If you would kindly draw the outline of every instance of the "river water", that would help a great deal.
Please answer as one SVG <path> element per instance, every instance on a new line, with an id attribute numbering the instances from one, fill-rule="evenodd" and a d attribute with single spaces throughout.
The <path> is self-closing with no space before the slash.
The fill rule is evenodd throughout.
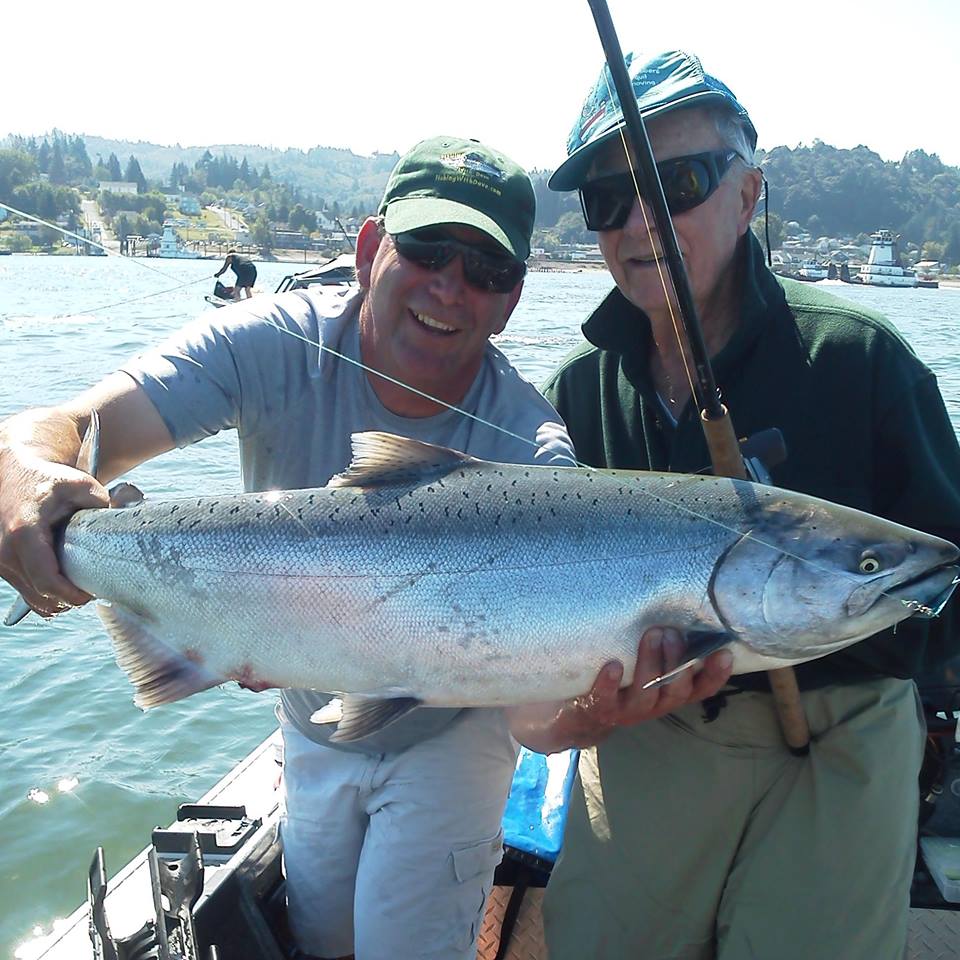
<path id="1" fill-rule="evenodd" d="M 110 874 L 148 843 L 150 828 L 173 820 L 178 804 L 200 795 L 274 728 L 273 695 L 244 692 L 232 684 L 144 714 L 133 705 L 130 685 L 114 662 L 108 640 L 91 608 L 84 608 L 47 623 L 32 616 L 15 629 L 0 628 L 0 936 L 0 958 L 35 956 L 44 936 L 85 898 L 86 870 L 96 846 L 103 845 Z M 99 379 L 132 355 L 201 312 L 218 264 L 202 261 L 148 261 L 113 258 L 8 256 L 0 258 L 0 418 L 29 405 L 57 403 Z M 579 323 L 612 285 L 608 273 L 592 271 L 580 273 L 531 273 L 520 303 L 498 343 L 528 378 L 538 383 L 580 339 Z M 884 290 L 836 284 L 829 291 L 885 312 L 937 374 L 955 429 L 960 426 L 960 288 Z M 235 437 L 229 433 L 139 467 L 127 477 L 153 498 L 239 490 Z M 270 290 L 297 265 L 258 264 L 259 286 Z M 0 580 L 0 612 L 14 599 L 11 589 Z"/>

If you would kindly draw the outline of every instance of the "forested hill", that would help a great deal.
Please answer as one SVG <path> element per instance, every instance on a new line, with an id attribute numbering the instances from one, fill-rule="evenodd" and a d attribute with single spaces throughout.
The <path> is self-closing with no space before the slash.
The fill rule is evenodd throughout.
<path id="1" fill-rule="evenodd" d="M 937 156 L 918 150 L 908 152 L 900 162 L 888 162 L 864 146 L 842 150 L 816 140 L 812 147 L 776 147 L 758 158 L 770 185 L 770 209 L 784 221 L 797 221 L 814 235 L 851 236 L 887 227 L 902 235 L 904 241 L 922 246 L 928 242 L 950 244 L 953 248 L 952 265 L 960 261 L 960 168 L 943 165 Z"/>
<path id="2" fill-rule="evenodd" d="M 815 236 L 858 237 L 884 227 L 902 235 L 902 248 L 955 267 L 960 263 L 960 168 L 944 165 L 937 156 L 918 149 L 908 153 L 899 161 L 885 161 L 865 145 L 843 150 L 816 140 L 812 146 L 776 147 L 758 155 L 770 185 L 769 196 L 774 246 L 782 224 L 792 221 Z M 245 172 L 262 170 L 277 185 L 286 184 L 304 206 L 339 210 L 354 218 L 374 213 L 389 173 L 399 156 L 395 153 L 358 156 L 348 149 L 317 146 L 309 150 L 268 148 L 254 145 L 163 146 L 142 142 L 107 140 L 94 136 L 65 136 L 55 131 L 52 147 L 45 138 L 9 138 L 0 148 L 10 147 L 35 154 L 39 173 L 48 176 L 49 184 L 80 184 L 73 178 L 56 176 L 44 166 L 42 153 L 49 152 L 56 167 L 58 141 L 62 166 L 76 154 L 93 173 L 86 175 L 92 186 L 102 170 L 116 168 L 135 159 L 151 188 L 170 186 L 200 192 L 207 188 L 253 201 L 256 184 Z M 532 171 L 538 202 L 538 242 L 584 242 L 593 239 L 584 229 L 576 194 L 554 194 L 545 187 L 550 171 Z M 0 201 L 4 193 L 4 167 L 0 162 Z M 187 176 L 200 169 L 204 176 Z"/>
<path id="3" fill-rule="evenodd" d="M 266 165 L 275 180 L 288 183 L 303 192 L 323 198 L 330 203 L 337 201 L 345 211 L 356 207 L 365 212 L 373 211 L 378 203 L 390 172 L 400 157 L 397 153 L 360 156 L 345 148 L 317 146 L 305 151 L 291 148 L 280 149 L 251 145 L 224 144 L 188 147 L 159 145 L 143 142 L 109 140 L 84 134 L 88 153 L 93 158 L 113 154 L 122 159 L 132 155 L 136 157 L 146 177 L 152 181 L 168 183 L 173 164 L 183 164 L 192 169 L 207 151 L 214 156 L 246 159 L 249 165 L 259 169 Z"/>

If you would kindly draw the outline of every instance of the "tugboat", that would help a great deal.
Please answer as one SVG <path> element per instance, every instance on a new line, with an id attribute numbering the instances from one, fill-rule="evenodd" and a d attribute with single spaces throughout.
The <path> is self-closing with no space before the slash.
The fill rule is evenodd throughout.
<path id="1" fill-rule="evenodd" d="M 180 241 L 174 229 L 174 225 L 170 221 L 163 223 L 163 233 L 161 238 L 157 256 L 164 258 L 197 259 L 202 255 L 198 252 L 187 249 Z"/>
<path id="2" fill-rule="evenodd" d="M 892 287 L 916 287 L 918 282 L 914 271 L 904 268 L 901 264 L 897 243 L 898 239 L 888 230 L 880 230 L 871 236 L 871 247 L 867 263 L 861 266 L 860 281 L 865 284 Z"/>

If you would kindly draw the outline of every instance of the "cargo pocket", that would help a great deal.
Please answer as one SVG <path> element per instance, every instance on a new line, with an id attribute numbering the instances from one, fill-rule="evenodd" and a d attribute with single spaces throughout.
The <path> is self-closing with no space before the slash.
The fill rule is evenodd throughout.
<path id="1" fill-rule="evenodd" d="M 452 864 L 456 886 L 457 915 L 458 927 L 456 938 L 457 949 L 467 950 L 476 941 L 481 928 L 487 898 L 493 885 L 493 872 L 503 857 L 503 834 L 502 829 L 493 837 L 476 843 L 455 848 L 451 852 Z"/>

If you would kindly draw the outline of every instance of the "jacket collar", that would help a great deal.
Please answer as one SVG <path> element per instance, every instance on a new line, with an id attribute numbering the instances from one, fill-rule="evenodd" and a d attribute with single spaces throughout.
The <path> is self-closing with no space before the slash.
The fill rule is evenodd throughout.
<path id="1" fill-rule="evenodd" d="M 771 310 L 778 312 L 786 307 L 785 295 L 775 277 L 765 264 L 762 249 L 754 234 L 749 230 L 737 259 L 741 300 L 738 326 L 732 337 L 716 357 L 712 358 L 715 373 L 719 377 L 750 350 L 770 319 Z M 652 339 L 649 319 L 645 313 L 625 298 L 618 288 L 614 288 L 584 323 L 582 329 L 585 338 L 600 349 L 624 355 L 628 367 L 638 372 L 646 370 Z"/>

